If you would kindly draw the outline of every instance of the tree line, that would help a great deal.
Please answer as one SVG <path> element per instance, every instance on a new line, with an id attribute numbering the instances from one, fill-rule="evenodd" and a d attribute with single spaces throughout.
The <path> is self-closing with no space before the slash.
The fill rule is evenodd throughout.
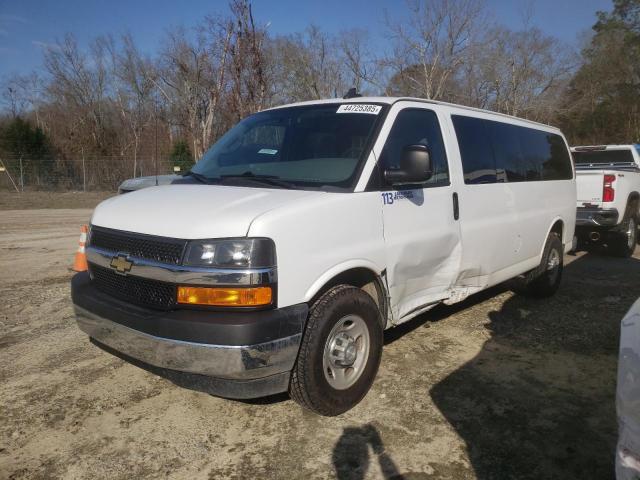
<path id="1" fill-rule="evenodd" d="M 597 12 L 597 21 L 578 51 L 530 24 L 531 15 L 524 11 L 521 29 L 511 29 L 493 22 L 483 0 L 408 0 L 400 17 L 384 14 L 384 39 L 373 38 L 367 30 L 357 28 L 330 34 L 315 25 L 291 35 L 274 35 L 254 18 L 250 0 L 231 0 L 227 13 L 207 16 L 194 28 L 177 27 L 167 32 L 157 53 L 142 54 L 131 35 L 97 37 L 83 50 L 71 33 L 43 51 L 43 68 L 36 72 L 4 78 L 0 89 L 5 112 L 0 120 L 0 158 L 25 158 L 27 175 L 45 185 L 53 171 L 76 186 L 80 175 L 86 177 L 85 162 L 92 162 L 92 176 L 104 186 L 112 187 L 125 178 L 152 173 L 158 157 L 187 169 L 224 131 L 249 114 L 276 105 L 298 101 L 341 96 L 352 86 L 364 94 L 422 97 L 493 110 L 560 126 L 572 144 L 640 142 L 640 0 L 614 0 L 610 12 Z M 380 54 L 380 43 L 388 46 Z"/>

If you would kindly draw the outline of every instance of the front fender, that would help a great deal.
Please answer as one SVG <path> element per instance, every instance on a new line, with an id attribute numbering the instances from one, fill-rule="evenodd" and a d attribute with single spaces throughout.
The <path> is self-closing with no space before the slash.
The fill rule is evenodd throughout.
<path id="1" fill-rule="evenodd" d="M 354 259 L 340 263 L 328 269 L 314 281 L 305 293 L 304 299 L 305 303 L 311 301 L 322 289 L 326 285 L 333 279 L 339 275 L 353 269 L 359 268 L 363 268 L 368 270 L 378 278 L 380 278 L 384 267 L 381 266 L 367 259 Z"/>

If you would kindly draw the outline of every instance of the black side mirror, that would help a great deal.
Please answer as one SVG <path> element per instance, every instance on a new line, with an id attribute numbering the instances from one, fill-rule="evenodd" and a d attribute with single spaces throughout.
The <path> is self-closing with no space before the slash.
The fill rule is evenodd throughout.
<path id="1" fill-rule="evenodd" d="M 422 183 L 430 179 L 432 175 L 432 168 L 429 149 L 426 145 L 420 144 L 406 145 L 402 150 L 400 161 L 400 168 L 395 170 L 385 170 L 384 175 L 385 181 L 390 184 L 415 184 Z"/>

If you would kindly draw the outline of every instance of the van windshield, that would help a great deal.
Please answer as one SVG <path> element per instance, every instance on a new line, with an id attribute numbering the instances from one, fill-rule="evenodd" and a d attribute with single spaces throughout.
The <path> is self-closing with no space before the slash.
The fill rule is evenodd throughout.
<path id="1" fill-rule="evenodd" d="M 200 180 L 213 183 L 226 182 L 240 182 L 249 186 L 268 186 L 280 188 L 315 188 L 352 189 L 369 148 L 374 130 L 382 115 L 383 107 L 378 105 L 346 104 L 325 104 L 319 105 L 283 108 L 257 113 L 244 119 L 217 141 L 191 170 L 192 175 Z"/>
<path id="2" fill-rule="evenodd" d="M 621 163 L 628 164 L 634 162 L 632 151 L 629 149 L 619 149 L 615 150 L 594 150 L 574 151 L 572 154 L 576 165 L 605 164 L 616 164 Z"/>

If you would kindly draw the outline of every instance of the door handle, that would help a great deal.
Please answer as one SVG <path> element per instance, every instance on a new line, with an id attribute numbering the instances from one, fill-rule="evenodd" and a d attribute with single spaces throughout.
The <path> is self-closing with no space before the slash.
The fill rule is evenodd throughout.
<path id="1" fill-rule="evenodd" d="M 454 220 L 458 220 L 459 218 L 459 201 L 457 192 L 453 192 L 453 210 Z"/>

